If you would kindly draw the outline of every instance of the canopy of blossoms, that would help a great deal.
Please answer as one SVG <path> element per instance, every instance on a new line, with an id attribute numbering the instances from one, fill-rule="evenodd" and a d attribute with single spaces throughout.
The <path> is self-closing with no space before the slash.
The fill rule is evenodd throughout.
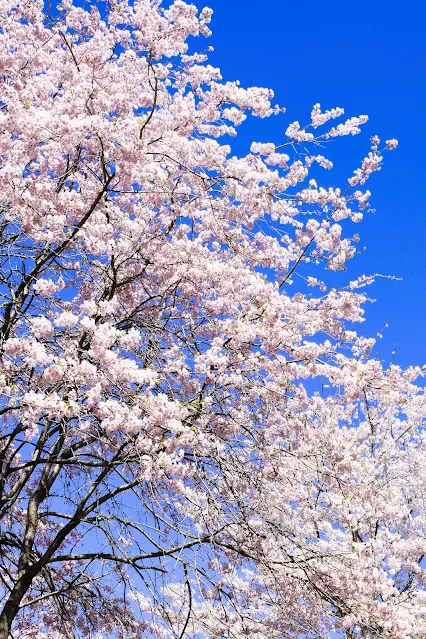
<path id="1" fill-rule="evenodd" d="M 167 7 L 150 0 L 86 2 L 83 9 L 66 0 L 55 10 L 37 0 L 2 0 L 0 8 L 0 334 L 1 360 L 0 381 L 0 639 L 217 639 L 327 637 L 406 639 L 426 637 L 425 509 L 426 481 L 424 420 L 426 407 L 418 369 L 383 368 L 379 360 L 369 357 L 375 341 L 357 333 L 372 276 L 364 276 L 336 289 L 333 277 L 358 252 L 355 228 L 370 205 L 366 179 L 381 168 L 383 152 L 398 144 L 373 137 L 369 154 L 343 184 L 327 187 L 333 166 L 326 152 L 361 130 L 367 116 L 345 117 L 342 107 L 324 111 L 316 103 L 307 126 L 288 121 L 274 143 L 253 142 L 248 156 L 236 157 L 228 143 L 246 117 L 284 117 L 270 90 L 224 81 L 205 53 L 190 53 L 191 36 L 208 36 L 211 12 L 177 0 Z"/>

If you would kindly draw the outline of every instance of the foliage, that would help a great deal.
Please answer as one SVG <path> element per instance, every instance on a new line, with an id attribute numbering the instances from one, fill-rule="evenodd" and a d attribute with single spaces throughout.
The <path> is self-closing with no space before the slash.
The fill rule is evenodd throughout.
<path id="1" fill-rule="evenodd" d="M 424 394 L 414 382 L 420 370 L 385 369 L 369 355 L 375 341 L 357 335 L 352 324 L 363 321 L 364 288 L 375 278 L 365 276 L 337 290 L 332 275 L 357 253 L 358 235 L 349 236 L 368 205 L 367 177 L 381 166 L 380 140 L 374 136 L 370 153 L 342 189 L 318 187 L 333 165 L 322 153 L 333 140 L 358 133 L 367 116 L 341 120 L 343 108 L 324 112 L 315 104 L 308 127 L 290 123 L 280 144 L 253 143 L 247 157 L 234 157 L 226 141 L 249 114 L 264 118 L 280 113 L 271 91 L 222 81 L 219 70 L 207 64 L 207 54 L 188 54 L 187 37 L 209 34 L 211 11 L 176 1 L 167 9 L 147 0 L 116 0 L 108 6 L 79 8 L 64 0 L 55 17 L 32 0 L 2 0 L 0 11 L 1 135 L 1 416 L 0 519 L 1 639 L 141 638 L 272 639 L 327 636 L 404 638 L 426 636 L 425 571 L 421 564 L 425 550 Z M 388 140 L 382 150 L 396 148 L 396 140 Z"/>

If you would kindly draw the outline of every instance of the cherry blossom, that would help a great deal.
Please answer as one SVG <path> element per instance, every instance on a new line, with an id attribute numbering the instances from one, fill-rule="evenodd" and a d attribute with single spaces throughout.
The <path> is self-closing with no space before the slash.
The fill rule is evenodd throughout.
<path id="1" fill-rule="evenodd" d="M 64 0 L 53 13 L 41 0 L 2 0 L 0 40 L 1 301 L 0 639 L 136 639 L 329 637 L 403 639 L 426 637 L 426 492 L 423 369 L 385 366 L 371 355 L 376 339 L 358 333 L 374 275 L 363 275 L 336 289 L 331 271 L 344 271 L 357 253 L 360 237 L 353 228 L 368 212 L 371 193 L 363 186 L 398 142 L 372 137 L 370 150 L 346 182 L 329 187 L 333 164 L 326 156 L 328 141 L 360 133 L 368 118 L 315 104 L 308 119 L 291 122 L 269 88 L 239 86 L 210 64 L 204 41 L 194 53 L 194 37 L 208 37 L 212 11 L 178 0 L 165 5 L 147 0 L 116 0 L 107 6 Z M 236 156 L 229 142 L 247 117 L 278 118 L 274 142 L 253 142 L 247 155 Z"/>

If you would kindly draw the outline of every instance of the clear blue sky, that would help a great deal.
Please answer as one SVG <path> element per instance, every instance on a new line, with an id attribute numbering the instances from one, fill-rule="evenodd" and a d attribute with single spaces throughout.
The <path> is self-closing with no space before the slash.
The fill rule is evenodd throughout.
<path id="1" fill-rule="evenodd" d="M 239 79 L 243 86 L 266 86 L 274 89 L 277 103 L 287 108 L 287 115 L 267 120 L 251 120 L 242 126 L 233 147 L 237 153 L 247 152 L 251 140 L 279 142 L 283 140 L 286 125 L 293 120 L 308 121 L 312 105 L 319 101 L 323 108 L 343 106 L 347 115 L 369 114 L 370 120 L 362 135 L 341 141 L 333 159 L 343 167 L 343 172 L 337 172 L 333 185 L 339 187 L 368 151 L 370 136 L 377 133 L 382 140 L 396 137 L 400 144 L 398 150 L 385 156 L 385 168 L 371 179 L 372 203 L 377 213 L 367 215 L 361 224 L 353 227 L 368 250 L 351 264 L 349 276 L 363 272 L 390 274 L 403 278 L 403 282 L 381 281 L 370 291 L 377 303 L 366 308 L 368 321 L 360 330 L 372 336 L 388 321 L 378 348 L 379 356 L 388 363 L 396 343 L 395 362 L 401 365 L 426 364 L 426 201 L 424 193 L 426 182 L 426 26 L 426 6 L 422 1 L 386 2 L 382 0 L 334 1 L 300 0 L 296 2 L 269 0 L 254 2 L 243 0 L 194 0 L 199 7 L 205 4 L 214 10 L 212 24 L 213 36 L 206 42 L 216 49 L 210 56 L 211 63 L 220 67 L 225 80 Z M 197 49 L 205 43 L 197 40 Z"/>

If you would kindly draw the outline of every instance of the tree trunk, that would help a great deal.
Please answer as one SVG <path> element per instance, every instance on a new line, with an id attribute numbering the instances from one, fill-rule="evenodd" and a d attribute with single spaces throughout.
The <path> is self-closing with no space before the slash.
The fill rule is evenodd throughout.
<path id="1" fill-rule="evenodd" d="M 0 614 L 0 639 L 9 639 L 9 634 L 14 620 L 18 612 L 21 601 L 31 584 L 33 577 L 27 574 L 15 585 Z"/>

